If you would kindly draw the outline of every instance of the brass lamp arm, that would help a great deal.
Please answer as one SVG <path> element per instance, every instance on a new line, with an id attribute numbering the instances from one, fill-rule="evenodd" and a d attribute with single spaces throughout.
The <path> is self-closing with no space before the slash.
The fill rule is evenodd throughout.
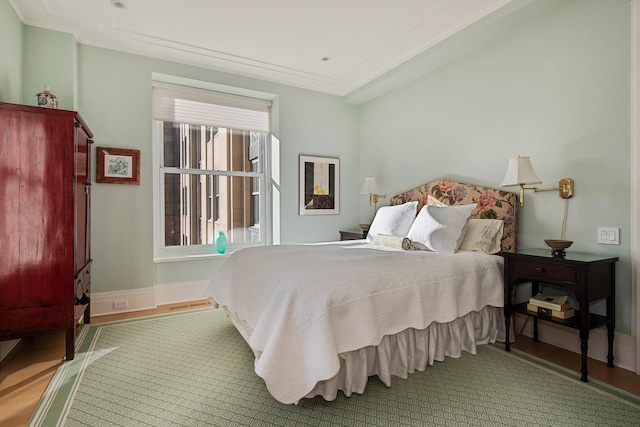
<path id="1" fill-rule="evenodd" d="M 574 195 L 574 183 L 573 179 L 569 178 L 563 178 L 559 180 L 558 187 L 541 189 L 534 187 L 526 189 L 531 189 L 535 192 L 552 191 L 558 190 L 560 198 L 567 199 Z"/>
<path id="2" fill-rule="evenodd" d="M 374 210 L 377 210 L 377 204 L 379 200 L 379 198 L 385 198 L 387 194 L 369 193 L 369 206 L 371 206 L 373 202 L 374 206 Z"/>

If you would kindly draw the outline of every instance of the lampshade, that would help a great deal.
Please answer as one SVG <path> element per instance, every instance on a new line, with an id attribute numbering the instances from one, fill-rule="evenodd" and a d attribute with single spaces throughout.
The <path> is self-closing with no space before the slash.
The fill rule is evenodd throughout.
<path id="1" fill-rule="evenodd" d="M 529 157 L 518 157 L 509 159 L 507 172 L 500 186 L 513 186 L 527 184 L 533 184 L 542 183 L 534 171 Z"/>
<path id="2" fill-rule="evenodd" d="M 364 184 L 362 188 L 360 193 L 363 194 L 378 194 L 378 191 L 375 179 L 373 176 L 369 176 L 365 178 Z"/>

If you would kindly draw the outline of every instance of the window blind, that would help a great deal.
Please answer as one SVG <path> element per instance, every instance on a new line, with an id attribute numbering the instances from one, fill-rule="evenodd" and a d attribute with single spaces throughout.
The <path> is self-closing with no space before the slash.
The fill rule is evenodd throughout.
<path id="1" fill-rule="evenodd" d="M 270 132 L 269 119 L 270 101 L 207 90 L 158 82 L 153 82 L 153 120 L 168 121 L 241 130 Z"/>

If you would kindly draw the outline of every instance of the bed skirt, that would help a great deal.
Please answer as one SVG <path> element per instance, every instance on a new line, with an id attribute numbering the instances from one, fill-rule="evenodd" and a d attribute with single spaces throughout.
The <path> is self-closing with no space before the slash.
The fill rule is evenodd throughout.
<path id="1" fill-rule="evenodd" d="M 340 369 L 334 377 L 320 382 L 304 397 L 309 398 L 320 395 L 327 401 L 335 400 L 339 390 L 349 397 L 352 393 L 363 394 L 369 377 L 375 375 L 387 386 L 391 387 L 391 375 L 405 379 L 416 371 L 423 371 L 435 362 L 444 361 L 445 357 L 460 358 L 463 351 L 475 355 L 477 346 L 498 341 L 504 341 L 505 335 L 504 315 L 501 307 L 487 306 L 479 312 L 473 312 L 447 323 L 434 323 L 425 329 L 419 330 L 409 328 L 397 334 L 384 337 L 379 345 L 366 347 L 358 350 L 340 354 Z M 246 323 L 225 307 L 225 311 L 243 337 L 248 343 L 251 331 Z"/>

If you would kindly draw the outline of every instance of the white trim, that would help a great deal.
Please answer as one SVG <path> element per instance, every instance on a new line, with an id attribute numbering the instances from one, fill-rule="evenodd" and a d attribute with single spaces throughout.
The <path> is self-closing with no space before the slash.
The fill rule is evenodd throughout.
<path id="1" fill-rule="evenodd" d="M 198 300 L 203 299 L 204 292 L 209 280 L 199 280 L 201 281 L 182 282 L 161 284 L 146 288 L 107 292 L 93 293 L 91 301 L 91 317 L 95 317 L 114 314 L 144 310 L 153 309 L 160 305 L 164 305 Z M 117 301 L 127 301 L 129 307 L 122 309 L 115 309 L 113 304 Z"/>
<path id="2" fill-rule="evenodd" d="M 632 237 L 631 246 L 631 278 L 632 290 L 631 301 L 632 335 L 635 340 L 635 372 L 640 375 L 640 317 L 637 312 L 640 306 L 640 287 L 638 270 L 639 266 L 638 259 L 640 255 L 640 210 L 638 192 L 640 188 L 640 135 L 640 121 L 638 117 L 640 113 L 640 80 L 638 62 L 640 58 L 640 33 L 638 27 L 640 20 L 640 9 L 639 0 L 633 0 L 631 4 L 631 132 L 631 156 L 632 160 L 631 169 L 631 202 L 632 206 L 631 217 L 631 233 Z"/>
<path id="3" fill-rule="evenodd" d="M 97 293 L 93 293 L 91 297 L 91 317 L 120 313 L 137 311 L 156 308 L 156 299 L 154 287 L 147 287 L 147 288 Z M 114 309 L 114 301 L 128 301 L 128 307 L 124 309 Z"/>
<path id="4" fill-rule="evenodd" d="M 203 299 L 205 289 L 209 282 L 209 280 L 203 280 L 199 281 L 186 282 L 163 284 L 154 286 L 156 297 L 156 304 L 161 305 L 172 304 L 176 303 L 194 301 Z"/>
<path id="5" fill-rule="evenodd" d="M 579 331 L 544 321 L 539 321 L 538 326 L 539 340 L 557 347 L 579 354 L 581 353 L 580 344 Z M 614 339 L 614 366 L 635 372 L 635 359 L 634 340 L 632 336 L 618 333 L 616 333 Z M 606 328 L 598 328 L 590 331 L 588 347 L 588 357 L 607 363 L 608 343 Z M 516 313 L 514 316 L 514 331 L 519 333 L 525 321 L 529 319 L 522 333 L 524 336 L 533 337 L 533 318 Z"/>
<path id="6" fill-rule="evenodd" d="M 153 210 L 152 208 L 153 220 L 152 229 L 153 235 L 153 254 L 155 263 L 160 249 L 163 246 L 165 225 L 164 220 L 164 194 L 160 190 L 161 186 L 160 179 L 160 167 L 162 160 L 161 148 L 159 146 L 162 136 L 162 125 L 156 121 L 152 121 L 152 168 Z"/>

